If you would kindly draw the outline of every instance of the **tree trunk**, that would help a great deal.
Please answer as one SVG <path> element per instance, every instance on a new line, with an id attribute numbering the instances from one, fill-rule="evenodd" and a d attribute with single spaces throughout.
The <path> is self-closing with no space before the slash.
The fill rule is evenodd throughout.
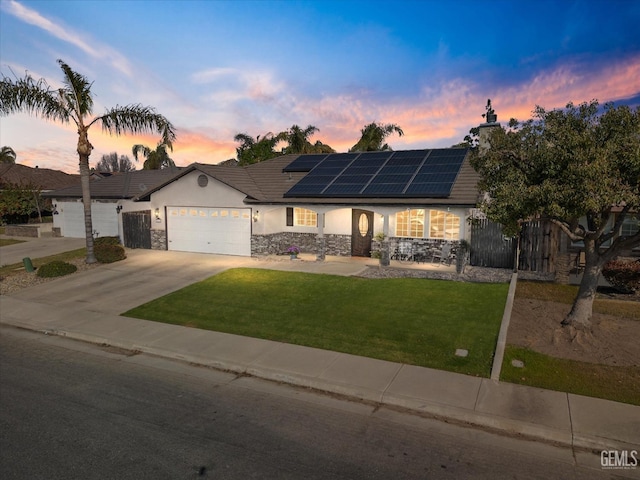
<path id="1" fill-rule="evenodd" d="M 585 268 L 577 297 L 575 299 L 571 310 L 567 316 L 561 323 L 565 326 L 569 325 L 579 330 L 591 331 L 591 320 L 593 308 L 593 302 L 595 298 L 599 279 L 602 270 L 603 260 L 596 249 L 594 240 L 585 240 Z"/>
<path id="2" fill-rule="evenodd" d="M 86 248 L 87 249 L 86 260 L 87 264 L 97 263 L 94 253 L 93 230 L 92 225 L 91 206 L 89 156 L 93 147 L 89 142 L 86 131 L 79 131 L 80 136 L 78 143 L 79 164 L 84 212 Z"/>

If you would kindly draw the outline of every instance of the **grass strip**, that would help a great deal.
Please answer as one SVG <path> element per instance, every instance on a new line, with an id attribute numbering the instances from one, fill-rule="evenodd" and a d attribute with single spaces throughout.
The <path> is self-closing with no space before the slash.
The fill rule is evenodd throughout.
<path id="1" fill-rule="evenodd" d="M 86 248 L 82 248 L 58 254 L 32 259 L 32 264 L 37 268 L 42 265 L 56 260 L 66 262 L 73 259 L 85 257 L 86 255 Z M 9 276 L 23 271 L 23 263 L 21 262 L 0 267 L 0 276 Z"/>
<path id="2" fill-rule="evenodd" d="M 501 380 L 513 383 L 616 401 L 640 406 L 640 366 L 613 366 L 593 364 L 574 360 L 556 358 L 525 348 L 507 345 L 501 373 Z M 525 362 L 523 368 L 514 367 L 511 362 L 515 359 Z"/>

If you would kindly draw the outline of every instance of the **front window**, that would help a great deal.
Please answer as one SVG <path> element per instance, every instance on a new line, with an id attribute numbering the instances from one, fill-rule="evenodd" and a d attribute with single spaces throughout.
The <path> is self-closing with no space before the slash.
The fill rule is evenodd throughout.
<path id="1" fill-rule="evenodd" d="M 420 238 L 424 236 L 425 209 L 412 209 L 396 213 L 396 237 L 409 237 Z"/>
<path id="2" fill-rule="evenodd" d="M 311 210 L 303 208 L 295 207 L 294 210 L 294 226 L 300 226 L 317 227 L 317 213 Z"/>
<path id="3" fill-rule="evenodd" d="M 620 235 L 624 237 L 634 236 L 640 229 L 640 220 L 638 216 L 626 216 L 621 226 L 621 230 Z"/>
<path id="4" fill-rule="evenodd" d="M 460 229 L 460 217 L 450 213 L 434 210 L 430 211 L 430 238 L 449 240 L 455 240 L 459 239 Z"/>

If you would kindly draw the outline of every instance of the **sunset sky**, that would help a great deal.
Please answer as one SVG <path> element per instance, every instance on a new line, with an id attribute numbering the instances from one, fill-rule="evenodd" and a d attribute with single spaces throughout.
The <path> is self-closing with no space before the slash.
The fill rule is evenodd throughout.
<path id="1" fill-rule="evenodd" d="M 235 156 L 237 132 L 254 136 L 280 132 L 294 125 L 319 127 L 311 141 L 321 140 L 341 153 L 357 143 L 363 126 L 374 121 L 399 124 L 406 136 L 387 139 L 393 150 L 444 147 L 459 143 L 471 128 L 480 124 L 489 97 L 500 121 L 529 118 L 535 105 L 551 108 L 592 100 L 640 105 L 640 0 L 539 1 L 348 1 L 106 1 L 26 1 L 0 0 L 0 70 L 4 76 L 23 76 L 27 71 L 35 78 L 44 77 L 53 88 L 61 85 L 62 73 L 55 60 L 61 59 L 93 82 L 94 114 L 101 115 L 106 108 L 134 103 L 153 106 L 176 126 L 178 138 L 171 156 L 180 167 L 195 162 L 214 164 Z M 0 118 L 0 144 L 15 149 L 18 163 L 77 173 L 76 133 L 71 125 L 55 124 L 22 114 Z M 89 132 L 94 149 L 90 162 L 93 167 L 105 153 L 131 154 L 131 147 L 138 142 L 155 148 L 159 137 L 112 137 L 102 134 L 97 124 Z"/>

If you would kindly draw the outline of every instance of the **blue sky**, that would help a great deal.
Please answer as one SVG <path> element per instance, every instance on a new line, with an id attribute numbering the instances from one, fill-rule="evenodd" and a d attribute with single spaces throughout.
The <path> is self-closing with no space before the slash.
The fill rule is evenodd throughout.
<path id="1" fill-rule="evenodd" d="M 93 82 L 96 115 L 115 105 L 138 103 L 153 106 L 176 126 L 179 135 L 172 156 L 178 165 L 219 162 L 235 156 L 234 134 L 245 133 L 254 136 L 285 130 L 295 124 L 320 128 L 312 140 L 320 140 L 343 152 L 357 142 L 362 127 L 373 121 L 400 125 L 406 135 L 387 139 L 394 149 L 446 147 L 461 141 L 470 128 L 480 123 L 489 97 L 501 121 L 528 118 L 536 104 L 550 109 L 594 99 L 638 105 L 640 101 L 640 1 L 633 0 L 543 1 L 267 1 L 43 1 L 0 0 L 0 69 L 4 75 L 45 77 L 51 86 L 59 86 L 62 75 L 56 60 L 60 58 Z M 13 147 L 20 163 L 77 173 L 76 134 L 71 126 L 53 124 L 21 114 L 0 118 L 0 144 Z M 92 166 L 106 153 L 131 154 L 132 144 L 141 143 L 154 147 L 158 137 L 110 137 L 94 127 L 89 136 L 94 146 Z"/>

